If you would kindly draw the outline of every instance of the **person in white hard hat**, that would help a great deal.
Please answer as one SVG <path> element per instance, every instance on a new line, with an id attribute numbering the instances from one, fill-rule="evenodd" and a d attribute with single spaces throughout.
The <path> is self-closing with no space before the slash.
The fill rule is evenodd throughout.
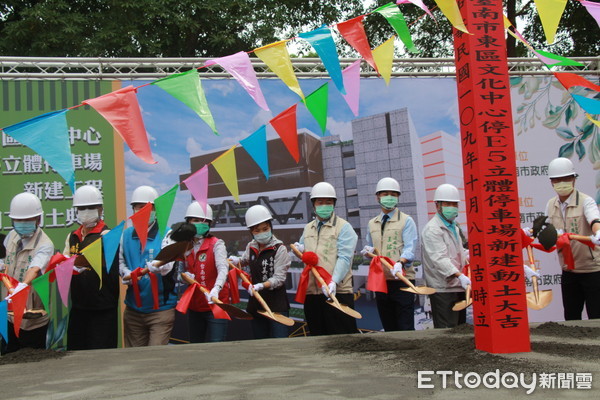
<path id="1" fill-rule="evenodd" d="M 306 225 L 301 238 L 295 245 L 302 252 L 306 250 L 317 254 L 319 265 L 328 271 L 332 277 L 331 281 L 327 282 L 329 291 L 335 295 L 339 302 L 354 309 L 354 298 L 351 266 L 358 237 L 352 226 L 346 221 L 335 214 L 334 209 L 337 198 L 335 188 L 327 182 L 319 182 L 311 188 L 310 198 L 317 218 Z M 305 318 L 311 335 L 326 335 L 358 332 L 356 322 L 354 318 L 343 313 L 327 304 L 327 291 L 325 287 L 319 288 L 312 273 L 309 278 L 304 307 Z"/>
<path id="2" fill-rule="evenodd" d="M 74 267 L 76 272 L 72 277 L 70 289 L 71 306 L 67 336 L 67 350 L 81 350 L 111 348 L 117 347 L 118 335 L 118 303 L 120 291 L 119 284 L 118 258 L 116 256 L 109 273 L 103 257 L 102 262 L 102 285 L 100 285 L 100 278 L 90 266 Z M 103 205 L 102 193 L 94 186 L 86 185 L 78 188 L 75 192 L 73 198 L 73 205 L 77 212 L 77 219 L 80 226 L 68 235 L 63 253 L 67 256 L 79 255 L 83 249 L 97 240 L 110 229 L 102 219 Z"/>
<path id="3" fill-rule="evenodd" d="M 272 311 L 287 316 L 289 315 L 289 302 L 287 296 L 285 284 L 287 271 L 291 262 L 289 255 L 282 241 L 276 238 L 273 233 L 272 216 L 268 209 L 262 205 L 254 205 L 248 209 L 245 215 L 245 222 L 253 238 L 248 244 L 242 257 L 230 256 L 230 262 L 248 267 L 251 280 L 254 285 L 249 285 L 247 289 L 250 296 L 246 310 L 255 318 L 251 322 L 255 339 L 270 338 L 281 338 L 288 337 L 289 331 L 287 326 L 260 315 L 257 311 L 262 308 L 254 296 L 254 292 L 259 292 Z"/>
<path id="4" fill-rule="evenodd" d="M 19 282 L 10 292 L 0 283 L 0 299 L 9 299 L 14 295 L 30 286 L 33 280 L 44 273 L 54 251 L 53 243 L 40 227 L 43 216 L 43 211 L 39 198 L 31 193 L 25 192 L 17 195 L 11 200 L 9 216 L 12 221 L 13 228 L 4 239 L 5 254 L 4 263 L 4 273 Z M 23 318 L 21 324 L 18 337 L 14 334 L 13 317 L 10 313 L 8 317 L 8 343 L 3 339 L 0 348 L 2 354 L 12 352 L 25 347 L 42 349 L 46 347 L 46 336 L 49 318 L 38 295 L 34 290 L 30 290 L 26 305 L 27 310 L 39 311 L 38 318 Z"/>
<path id="5" fill-rule="evenodd" d="M 202 295 L 196 293 L 190 302 L 188 313 L 190 343 L 215 342 L 225 341 L 227 335 L 228 319 L 215 319 L 208 304 L 212 304 L 211 297 L 216 297 L 224 303 L 230 304 L 230 284 L 228 280 L 228 273 L 229 269 L 225 244 L 222 240 L 210 234 L 210 225 L 213 220 L 213 212 L 210 206 L 206 204 L 206 212 L 198 202 L 196 200 L 188 206 L 185 217 L 185 221 L 195 225 L 197 232 L 193 240 L 194 245 L 192 250 L 187 253 L 185 259 L 185 273 L 191 278 L 210 290 L 210 294 Z"/>
<path id="6" fill-rule="evenodd" d="M 437 212 L 424 228 L 421 235 L 422 257 L 425 278 L 427 286 L 435 288 L 436 292 L 430 296 L 434 328 L 450 328 L 466 322 L 466 311 L 453 311 L 452 308 L 457 301 L 465 300 L 465 290 L 471 283 L 470 279 L 463 273 L 463 269 L 467 263 L 468 254 L 464 247 L 456 221 L 460 199 L 458 189 L 450 184 L 442 184 L 435 189 L 434 199 Z"/>
<path id="7" fill-rule="evenodd" d="M 173 267 L 173 262 L 157 267 L 154 258 L 160 251 L 163 246 L 169 243 L 168 237 L 163 241 L 159 233 L 159 228 L 156 220 L 154 202 L 158 195 L 157 191 L 149 186 L 140 186 L 133 191 L 130 203 L 135 214 L 149 203 L 153 205 L 148 224 L 146 246 L 141 252 L 141 243 L 139 237 L 134 228 L 130 227 L 123 232 L 119 252 L 119 270 L 121 277 L 131 277 L 131 273 L 138 268 L 142 269 L 147 268 L 149 272 L 138 280 L 128 279 L 122 281 L 128 285 L 125 301 L 125 309 L 123 315 L 125 347 L 133 347 L 163 345 L 168 344 L 175 319 L 175 307 L 177 303 L 177 295 L 175 291 L 175 271 Z M 153 293 L 153 280 L 156 280 L 156 300 Z"/>
<path id="8" fill-rule="evenodd" d="M 600 318 L 600 246 L 600 214 L 595 199 L 575 189 L 575 184 L 577 176 L 572 162 L 568 158 L 560 157 L 551 161 L 548 166 L 548 175 L 551 183 L 557 195 L 548 201 L 546 209 L 547 220 L 557 229 L 576 234 L 590 236 L 592 241 L 596 245 L 593 249 L 575 240 L 570 241 L 574 262 L 574 269 L 569 269 L 564 260 L 562 251 L 558 250 L 558 258 L 562 269 L 561 286 L 565 320 L 581 320 L 584 305 L 590 320 Z"/>
<path id="9" fill-rule="evenodd" d="M 397 207 L 401 193 L 398 181 L 390 177 L 384 177 L 377 183 L 375 193 L 377 201 L 381 208 L 381 213 L 369 221 L 366 239 L 367 244 L 360 253 L 364 254 L 373 253 L 375 248 L 379 250 L 380 254 L 395 261 L 393 273 L 387 268 L 383 268 L 387 286 L 387 293 L 376 292 L 376 303 L 384 331 L 414 330 L 414 305 L 415 297 L 413 293 L 399 290 L 408 286 L 395 276 L 399 271 L 414 283 L 415 273 L 412 263 L 418 238 L 416 225 L 412 217 L 400 211 Z"/>

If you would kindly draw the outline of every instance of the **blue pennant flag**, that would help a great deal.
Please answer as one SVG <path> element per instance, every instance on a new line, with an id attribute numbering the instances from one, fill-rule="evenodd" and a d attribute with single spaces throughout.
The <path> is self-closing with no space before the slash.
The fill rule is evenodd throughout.
<path id="1" fill-rule="evenodd" d="M 110 273 L 111 268 L 119 246 L 121 238 L 125 223 L 123 220 L 120 224 L 102 236 L 102 241 L 103 251 L 107 273 Z"/>
<path id="2" fill-rule="evenodd" d="M 310 32 L 300 33 L 299 36 L 309 42 L 315 50 L 321 59 L 331 78 L 341 94 L 346 95 L 346 93 L 343 82 L 343 77 L 335 43 L 330 30 L 327 26 L 324 25 L 319 28 Z"/>
<path id="3" fill-rule="evenodd" d="M 251 135 L 239 142 L 261 169 L 267 180 L 269 179 L 269 168 L 267 150 L 266 130 L 266 126 L 264 125 Z"/>
<path id="4" fill-rule="evenodd" d="M 0 335 L 4 338 L 5 342 L 9 343 L 8 342 L 8 305 L 7 301 L 4 301 L 0 302 Z"/>

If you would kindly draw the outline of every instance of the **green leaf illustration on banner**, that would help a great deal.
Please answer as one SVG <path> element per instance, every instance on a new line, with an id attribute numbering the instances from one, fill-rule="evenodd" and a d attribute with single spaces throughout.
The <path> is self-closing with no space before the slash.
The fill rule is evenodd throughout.
<path id="1" fill-rule="evenodd" d="M 195 69 L 182 73 L 174 74 L 151 83 L 158 86 L 177 99 L 192 109 L 211 128 L 214 134 L 218 135 L 213 117 L 208 105 L 197 70 Z"/>
<path id="2" fill-rule="evenodd" d="M 402 41 L 409 51 L 413 53 L 418 53 L 419 51 L 414 45 L 407 25 L 403 15 L 398 8 L 396 4 L 390 3 L 376 9 L 374 12 L 381 14 L 395 30 Z"/>
<path id="3" fill-rule="evenodd" d="M 175 184 L 172 188 L 154 200 L 155 210 L 160 233 L 163 238 L 166 233 L 167 225 L 175 199 L 176 193 L 177 195 L 178 184 Z"/>
<path id="4" fill-rule="evenodd" d="M 49 310 L 50 284 L 49 286 L 49 273 L 40 276 L 32 281 L 31 284 L 33 288 L 39 296 L 46 310 Z"/>
<path id="5" fill-rule="evenodd" d="M 328 110 L 328 84 L 324 84 L 308 96 L 306 98 L 305 104 L 307 108 L 319 124 L 324 135 L 326 129 Z"/>

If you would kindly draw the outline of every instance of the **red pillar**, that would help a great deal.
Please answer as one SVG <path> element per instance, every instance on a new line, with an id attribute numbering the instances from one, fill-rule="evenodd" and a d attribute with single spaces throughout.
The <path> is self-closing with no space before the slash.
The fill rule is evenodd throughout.
<path id="1" fill-rule="evenodd" d="M 471 274 L 473 285 L 473 311 L 476 349 L 494 353 L 530 352 L 530 344 L 520 232 L 520 215 L 518 197 L 513 128 L 503 18 L 502 0 L 457 0 L 470 35 L 454 29 L 455 62 L 458 91 L 466 207 L 469 237 Z"/>

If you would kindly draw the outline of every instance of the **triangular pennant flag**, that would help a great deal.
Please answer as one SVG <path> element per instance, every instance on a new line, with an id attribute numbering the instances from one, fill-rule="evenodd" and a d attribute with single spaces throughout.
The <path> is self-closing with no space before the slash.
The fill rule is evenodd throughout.
<path id="1" fill-rule="evenodd" d="M 466 33 L 470 34 L 467 29 L 465 25 L 456 0 L 434 0 L 442 12 L 453 26 L 456 29 Z"/>
<path id="2" fill-rule="evenodd" d="M 13 314 L 13 321 L 15 336 L 19 337 L 20 328 L 22 320 L 23 314 L 25 313 L 27 300 L 31 289 L 31 287 L 26 287 L 12 296 L 11 298 Z"/>
<path id="3" fill-rule="evenodd" d="M 540 50 L 534 50 L 533 51 L 536 56 L 549 67 L 556 66 L 584 66 L 584 64 L 568 58 L 548 52 Z"/>
<path id="4" fill-rule="evenodd" d="M 321 128 L 323 136 L 325 134 L 327 121 L 328 109 L 328 84 L 326 83 L 320 87 L 308 96 L 306 98 L 305 104 L 307 108 L 319 124 Z"/>
<path id="5" fill-rule="evenodd" d="M 102 237 L 102 242 L 104 259 L 107 271 L 107 273 L 110 273 L 118 248 L 120 244 L 121 236 L 124 229 L 125 221 L 122 221 L 121 223 L 106 233 Z"/>
<path id="6" fill-rule="evenodd" d="M 183 73 L 174 74 L 162 79 L 152 82 L 152 84 L 159 87 L 189 107 L 211 128 L 214 134 L 218 135 L 215 123 L 203 90 L 200 78 L 196 69 L 191 70 Z"/>
<path id="7" fill-rule="evenodd" d="M 595 91 L 600 91 L 600 86 L 596 85 L 579 75 L 573 73 L 561 72 L 555 72 L 554 76 L 558 79 L 565 89 L 569 90 L 568 89 L 574 86 L 582 86 L 591 89 Z"/>
<path id="8" fill-rule="evenodd" d="M 580 3 L 585 6 L 587 10 L 590 14 L 596 21 L 599 27 L 600 27 L 600 3 L 596 2 L 581 0 L 580 1 Z"/>
<path id="9" fill-rule="evenodd" d="M 137 234 L 140 241 L 141 248 L 141 252 L 143 253 L 147 241 L 148 233 L 148 224 L 152 210 L 152 203 L 148 203 L 130 217 L 128 218 L 133 222 L 134 229 Z"/>
<path id="10" fill-rule="evenodd" d="M 419 51 L 414 45 L 407 25 L 403 15 L 395 4 L 389 3 L 376 9 L 374 12 L 381 14 L 388 22 L 394 29 L 408 50 L 413 53 L 418 53 Z"/>
<path id="11" fill-rule="evenodd" d="M 66 118 L 66 110 L 50 112 L 5 128 L 2 130 L 8 135 L 37 153 L 65 180 L 71 189 L 71 193 L 75 191 L 74 183 L 75 179 L 75 175 L 69 141 L 69 136 Z"/>
<path id="12" fill-rule="evenodd" d="M 156 219 L 158 224 L 161 237 L 165 235 L 167 230 L 169 217 L 170 217 L 173 206 L 178 189 L 179 185 L 175 184 L 172 188 L 154 200 L 154 203 L 156 215 Z"/>
<path id="13" fill-rule="evenodd" d="M 62 302 L 65 307 L 68 307 L 68 301 L 69 297 L 70 285 L 73 274 L 73 268 L 76 257 L 74 256 L 64 261 L 58 265 L 55 269 L 56 279 L 57 285 Z"/>
<path id="14" fill-rule="evenodd" d="M 397 0 L 395 4 L 400 4 L 411 3 L 419 7 L 435 20 L 434 16 L 429 9 L 423 2 L 422 0 Z"/>
<path id="15" fill-rule="evenodd" d="M 344 85 L 348 94 L 342 95 L 355 116 L 358 116 L 359 112 L 360 83 L 360 60 L 357 60 L 349 66 L 343 70 Z"/>
<path id="16" fill-rule="evenodd" d="M 585 97 L 580 95 L 572 94 L 572 96 L 582 109 L 586 111 L 589 114 L 595 115 L 596 114 L 600 114 L 600 101 L 596 99 L 590 98 Z"/>
<path id="17" fill-rule="evenodd" d="M 267 151 L 266 126 L 263 125 L 247 138 L 240 140 L 240 143 L 261 169 L 267 180 L 269 179 L 269 167 Z"/>
<path id="18" fill-rule="evenodd" d="M 546 38 L 547 44 L 552 44 L 554 41 L 557 29 L 561 18 L 564 12 L 568 0 L 534 0 L 542 25 Z"/>
<path id="19" fill-rule="evenodd" d="M 377 64 L 379 73 L 385 81 L 387 86 L 389 85 L 391 76 L 394 56 L 394 44 L 395 36 L 392 37 L 373 50 L 373 56 Z"/>
<path id="20" fill-rule="evenodd" d="M 365 16 L 362 15 L 337 24 L 336 27 L 345 40 L 358 52 L 373 69 L 377 70 L 376 64 L 373 58 L 370 45 L 364 29 L 363 20 Z M 348 89 L 344 86 L 346 90 Z"/>
<path id="21" fill-rule="evenodd" d="M 208 166 L 206 165 L 188 177 L 183 182 L 191 193 L 194 198 L 200 205 L 206 214 L 207 206 L 208 176 Z"/>
<path id="22" fill-rule="evenodd" d="M 222 67 L 238 81 L 238 82 L 249 94 L 262 109 L 269 111 L 269 108 L 264 97 L 259 85 L 257 77 L 248 54 L 243 51 L 231 55 L 210 60 L 205 63 L 206 66 L 218 64 Z"/>
<path id="23" fill-rule="evenodd" d="M 255 54 L 287 85 L 289 89 L 295 93 L 303 100 L 305 98 L 293 69 L 293 66 L 286 45 L 286 41 L 279 41 L 254 50 Z"/>
<path id="24" fill-rule="evenodd" d="M 297 164 L 300 158 L 298 141 L 296 112 L 297 106 L 295 103 L 294 105 L 284 111 L 271 120 L 270 121 L 271 126 L 275 129 L 285 146 L 296 162 Z"/>
<path id="25" fill-rule="evenodd" d="M 235 154 L 235 145 L 223 153 L 214 160 L 211 163 L 220 176 L 225 185 L 238 204 L 239 202 L 239 193 L 237 180 L 237 176 Z"/>
<path id="26" fill-rule="evenodd" d="M 596 120 L 591 117 L 592 116 L 586 113 L 586 118 L 596 125 L 596 126 L 600 127 L 600 121 Z"/>
<path id="27" fill-rule="evenodd" d="M 6 343 L 8 343 L 9 339 L 8 334 L 8 305 L 7 301 L 1 301 L 0 304 L 0 334 Z"/>
<path id="28" fill-rule="evenodd" d="M 123 139 L 135 155 L 147 163 L 152 164 L 157 163 L 153 158 L 136 94 L 136 90 L 133 86 L 129 86 L 99 97 L 83 101 L 83 104 L 90 105 L 108 121 Z"/>
<path id="29" fill-rule="evenodd" d="M 299 37 L 309 42 L 315 50 L 321 59 L 327 71 L 340 93 L 344 94 L 346 93 L 343 85 L 343 79 L 339 60 L 335 43 L 330 30 L 327 26 L 324 25 L 310 32 L 300 33 Z"/>
<path id="30" fill-rule="evenodd" d="M 224 319 L 231 320 L 231 319 L 227 312 L 225 311 L 220 307 L 216 304 L 209 304 L 209 306 L 212 312 L 215 319 Z"/>
<path id="31" fill-rule="evenodd" d="M 81 250 L 81 254 L 83 254 L 93 270 L 97 273 L 100 283 L 99 287 L 102 288 L 102 260 L 102 242 L 101 238 L 99 238 Z"/>
<path id="32" fill-rule="evenodd" d="M 36 278 L 31 282 L 31 286 L 40 298 L 46 310 L 49 310 L 50 286 L 50 277 L 51 273 L 46 270 L 46 273 Z"/>

